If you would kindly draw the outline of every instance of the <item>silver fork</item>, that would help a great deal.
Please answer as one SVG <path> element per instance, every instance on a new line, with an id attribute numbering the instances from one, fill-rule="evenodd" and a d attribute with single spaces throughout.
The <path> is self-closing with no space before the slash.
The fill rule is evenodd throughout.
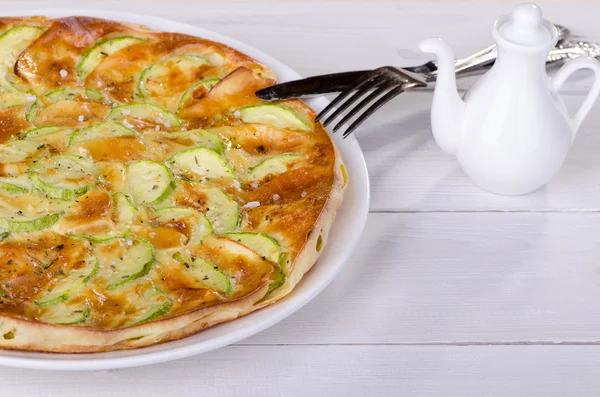
<path id="1" fill-rule="evenodd" d="M 343 91 L 360 77 L 367 74 L 371 70 L 363 70 L 322 75 L 281 83 L 258 90 L 255 95 L 260 99 L 267 101 L 275 101 L 296 98 L 302 98 L 333 93 L 338 93 Z M 465 58 L 456 60 L 455 69 L 458 75 L 462 76 L 468 74 L 481 73 L 493 65 L 496 57 L 496 46 L 492 45 Z M 401 67 L 403 70 L 426 75 L 427 82 L 435 81 L 437 74 L 437 64 L 433 60 L 422 65 Z M 558 32 L 558 45 L 562 45 L 571 32 L 563 26 L 556 25 Z"/>
<path id="2" fill-rule="evenodd" d="M 427 83 L 435 81 L 437 73 L 417 73 L 404 69 L 386 66 L 363 74 L 353 83 L 349 85 L 324 109 L 317 116 L 315 121 L 321 120 L 336 107 L 335 111 L 323 122 L 324 127 L 329 125 L 347 109 L 354 105 L 333 128 L 333 132 L 336 132 L 353 117 L 375 100 L 378 99 L 369 107 L 344 131 L 343 138 L 347 137 L 361 124 L 376 111 L 392 99 L 406 90 L 419 87 L 425 87 Z M 550 50 L 547 59 L 546 65 L 552 65 L 568 58 L 574 58 L 582 56 L 588 56 L 600 59 L 600 45 L 593 43 L 578 41 L 565 41 Z M 455 64 L 455 70 L 458 77 L 481 69 L 481 60 L 470 56 L 471 62 L 460 61 Z M 478 68 L 472 68 L 470 64 L 478 64 Z M 369 95 L 362 99 L 370 91 Z"/>
<path id="3" fill-rule="evenodd" d="M 355 103 L 367 93 L 372 90 L 370 94 L 363 99 L 346 114 L 343 117 L 333 129 L 334 133 L 338 130 L 349 120 L 373 101 L 377 98 L 380 98 L 372 105 L 353 122 L 343 134 L 343 139 L 349 135 L 361 124 L 376 111 L 392 99 L 403 92 L 407 89 L 427 86 L 427 82 L 425 76 L 410 72 L 404 69 L 399 69 L 389 66 L 385 66 L 367 73 L 359 78 L 339 95 L 325 108 L 315 117 L 315 122 L 319 121 L 339 104 L 339 106 L 327 119 L 323 121 L 323 126 L 327 126 L 335 119 L 339 116 L 349 107 Z"/>
<path id="4" fill-rule="evenodd" d="M 336 110 L 323 122 L 324 127 L 328 125 L 338 117 L 342 115 L 344 111 L 354 104 L 357 104 L 346 113 L 333 129 L 333 133 L 337 131 L 353 117 L 376 99 L 374 103 L 361 114 L 344 132 L 343 138 L 347 137 L 361 124 L 376 111 L 396 96 L 409 89 L 427 86 L 427 83 L 435 81 L 437 70 L 427 73 L 416 73 L 408 70 L 386 66 L 363 74 L 353 83 L 349 85 L 316 117 L 315 121 L 321 120 L 337 106 Z M 579 41 L 563 41 L 551 50 L 547 59 L 547 65 L 554 64 L 564 59 L 585 56 L 600 58 L 600 48 L 598 44 Z M 487 49 L 479 53 L 459 61 L 454 65 L 457 77 L 481 69 L 483 63 L 482 58 L 494 61 L 495 57 L 495 48 L 492 54 Z M 369 95 L 362 99 L 370 91 Z"/>

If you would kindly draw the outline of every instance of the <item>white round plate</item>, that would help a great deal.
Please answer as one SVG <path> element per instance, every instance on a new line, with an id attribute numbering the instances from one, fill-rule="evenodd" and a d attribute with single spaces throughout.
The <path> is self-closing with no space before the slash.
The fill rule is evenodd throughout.
<path id="1" fill-rule="evenodd" d="M 343 141 L 340 134 L 334 134 L 333 139 L 344 160 L 349 177 L 349 183 L 326 246 L 317 263 L 289 295 L 275 304 L 230 322 L 218 325 L 186 338 L 140 349 L 88 354 L 64 354 L 40 353 L 0 350 L 0 365 L 39 369 L 66 370 L 96 370 L 147 365 L 187 357 L 219 348 L 234 343 L 259 332 L 279 322 L 306 304 L 327 286 L 349 258 L 358 242 L 367 219 L 369 204 L 369 181 L 363 154 L 353 134 Z M 155 30 L 182 33 L 205 38 L 226 44 L 260 61 L 274 71 L 280 81 L 294 80 L 302 77 L 289 67 L 252 47 L 222 35 L 190 25 L 159 18 L 128 13 L 83 9 L 38 9 L 19 12 L 2 13 L 3 16 L 20 16 L 41 15 L 50 17 L 75 16 L 88 16 L 143 24 Z M 328 103 L 323 97 L 306 101 L 315 111 L 324 108 Z"/>

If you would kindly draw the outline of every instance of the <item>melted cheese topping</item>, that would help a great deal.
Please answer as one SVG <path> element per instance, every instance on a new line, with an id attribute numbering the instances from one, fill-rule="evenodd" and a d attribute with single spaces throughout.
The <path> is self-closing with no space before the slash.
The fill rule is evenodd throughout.
<path id="1" fill-rule="evenodd" d="M 330 139 L 320 125 L 313 125 L 314 113 L 298 100 L 280 103 L 313 131 L 297 131 L 259 123 L 243 123 L 237 109 L 262 104 L 253 92 L 274 83 L 271 72 L 255 61 L 227 47 L 198 38 L 178 34 L 150 32 L 119 23 L 90 18 L 72 17 L 55 20 L 31 20 L 44 32 L 19 55 L 13 69 L 32 97 L 28 103 L 0 110 L 0 238 L 0 313 L 42 322 L 105 329 L 114 329 L 181 314 L 210 305 L 243 298 L 272 281 L 281 271 L 290 272 L 324 206 L 333 185 L 335 152 Z M 72 139 L 79 129 L 110 121 L 120 123 L 120 134 L 87 135 L 84 141 Z M 250 178 L 248 173 L 267 160 L 291 154 L 286 161 L 258 181 Z M 137 103 L 161 106 L 160 113 L 135 114 L 114 112 L 115 107 Z M 100 42 L 108 51 L 93 55 L 100 62 L 86 75 L 78 69 Z M 78 178 L 70 166 L 53 165 L 51 158 L 61 155 L 83 170 L 86 178 Z M 274 244 L 285 264 L 267 260 L 260 244 Z M 247 246 L 226 236 L 229 232 L 257 234 L 257 240 Z M 110 41 L 128 37 L 140 38 L 111 52 Z M 58 89 L 72 90 L 53 102 L 47 94 Z M 6 31 L 14 26 L 10 19 L 0 20 L 0 29 Z M 137 161 L 147 161 L 141 171 L 131 171 Z M 212 78 L 210 87 L 196 84 Z M 41 127 L 61 127 L 27 133 Z M 182 165 L 192 170 L 182 174 Z"/>

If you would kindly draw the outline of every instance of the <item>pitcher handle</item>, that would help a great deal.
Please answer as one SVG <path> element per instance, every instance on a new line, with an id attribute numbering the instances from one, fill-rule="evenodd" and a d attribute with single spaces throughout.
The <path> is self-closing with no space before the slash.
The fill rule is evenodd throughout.
<path id="1" fill-rule="evenodd" d="M 583 69 L 591 69 L 594 73 L 594 82 L 584 101 L 572 119 L 573 126 L 572 139 L 574 139 L 583 121 L 589 112 L 600 93 L 600 63 L 598 60 L 588 57 L 582 57 L 570 60 L 551 78 L 551 84 L 553 89 L 557 95 L 559 90 L 572 74 L 577 71 Z"/>

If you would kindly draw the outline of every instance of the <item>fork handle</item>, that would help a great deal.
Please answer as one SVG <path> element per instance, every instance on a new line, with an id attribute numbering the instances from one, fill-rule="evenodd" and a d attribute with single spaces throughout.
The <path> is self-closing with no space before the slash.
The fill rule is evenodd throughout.
<path id="1" fill-rule="evenodd" d="M 455 61 L 455 72 L 457 77 L 476 72 L 481 72 L 486 70 L 493 65 L 497 56 L 497 48 L 495 44 L 466 57 Z M 547 63 L 552 63 L 566 58 L 561 54 L 553 53 L 553 51 L 565 44 L 565 38 L 571 33 L 568 29 L 560 25 L 556 25 L 558 36 L 558 44 L 550 52 Z M 428 82 L 436 81 L 437 75 L 437 65 L 435 62 L 431 62 L 435 67 L 427 74 L 426 78 Z"/>
<path id="2" fill-rule="evenodd" d="M 362 70 L 332 74 L 327 76 L 327 81 L 323 81 L 323 76 L 315 76 L 304 79 L 303 82 L 306 86 L 303 90 L 309 92 L 313 95 L 319 95 L 343 91 L 369 70 Z M 600 58 L 600 48 L 599 44 L 577 41 L 564 41 L 550 50 L 547 59 L 547 66 L 569 58 L 576 58 L 582 56 L 588 56 L 596 58 Z M 467 57 L 455 61 L 455 70 L 457 77 L 464 77 L 465 75 L 485 72 L 492 66 L 496 58 L 496 50 L 495 46 L 491 46 Z M 416 73 L 423 74 L 427 82 L 434 82 L 437 77 L 437 64 L 432 61 L 419 66 L 401 68 Z"/>
<path id="3" fill-rule="evenodd" d="M 497 56 L 496 45 L 494 44 L 475 53 L 465 58 L 459 59 L 455 61 L 455 72 L 458 77 L 472 72 L 485 71 L 487 68 L 492 66 Z M 415 67 L 403 68 L 414 72 L 424 74 L 427 82 L 433 82 L 437 77 L 437 63 L 434 61 L 430 61 L 423 65 Z M 570 30 L 562 25 L 555 25 L 557 30 L 557 38 L 559 46 L 570 34 Z"/>
<path id="4" fill-rule="evenodd" d="M 564 60 L 584 56 L 588 56 L 593 58 L 600 57 L 600 48 L 599 44 L 577 41 L 563 41 L 551 49 L 548 54 L 546 62 L 546 66 L 550 66 Z M 458 77 L 474 73 L 479 73 L 487 70 L 494 62 L 497 55 L 497 51 L 495 46 L 491 46 L 483 50 L 468 57 L 455 61 L 455 72 Z M 434 64 L 436 68 L 426 75 L 426 79 L 429 83 L 435 81 L 437 77 L 437 65 Z"/>

